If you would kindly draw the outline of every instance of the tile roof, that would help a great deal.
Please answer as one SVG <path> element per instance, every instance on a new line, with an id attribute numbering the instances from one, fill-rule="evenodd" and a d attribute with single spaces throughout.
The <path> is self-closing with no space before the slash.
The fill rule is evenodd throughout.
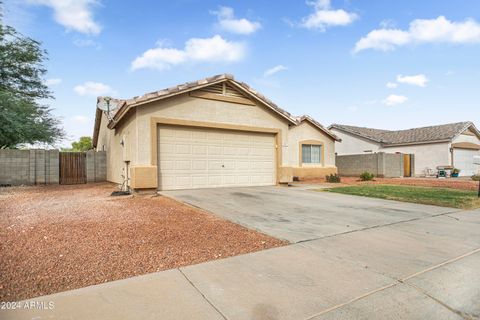
<path id="1" fill-rule="evenodd" d="M 211 85 L 228 81 L 231 84 L 235 86 L 248 95 L 262 103 L 289 121 L 294 125 L 298 125 L 303 121 L 308 120 L 335 140 L 340 141 L 338 137 L 318 122 L 309 116 L 294 117 L 293 115 L 281 108 L 262 94 L 251 87 L 246 83 L 235 80 L 233 75 L 229 74 L 222 74 L 202 79 L 197 81 L 189 82 L 168 88 L 144 94 L 140 96 L 136 96 L 130 99 L 111 99 L 112 105 L 109 116 L 111 120 L 108 126 L 111 130 L 116 124 L 127 112 L 130 109 L 146 103 L 159 100 L 206 87 Z M 94 131 L 94 142 L 98 134 L 99 122 L 101 117 L 99 115 L 99 109 L 97 109 L 96 121 Z M 97 104 L 102 101 L 105 97 L 97 97 Z"/>
<path id="2" fill-rule="evenodd" d="M 111 114 L 116 122 L 122 117 L 124 113 L 122 109 L 128 109 L 135 106 L 157 100 L 159 100 L 183 93 L 191 91 L 220 82 L 228 81 L 233 84 L 236 85 L 258 100 L 265 104 L 273 110 L 281 115 L 293 123 L 295 123 L 295 118 L 288 112 L 284 110 L 260 93 L 252 88 L 247 83 L 236 81 L 232 75 L 228 74 L 222 74 L 202 79 L 197 81 L 189 82 L 168 88 L 144 94 L 144 95 L 134 97 L 130 99 L 111 99 L 117 101 L 117 108 L 113 109 Z M 104 97 L 98 97 L 96 101 L 100 101 Z"/>
<path id="3" fill-rule="evenodd" d="M 459 123 L 454 123 L 432 126 L 395 131 L 345 125 L 337 124 L 332 124 L 329 129 L 333 128 L 357 135 L 386 145 L 411 144 L 438 141 L 452 140 L 457 135 L 464 131 L 468 128 L 472 126 L 476 129 L 472 122 L 457 122 Z"/>

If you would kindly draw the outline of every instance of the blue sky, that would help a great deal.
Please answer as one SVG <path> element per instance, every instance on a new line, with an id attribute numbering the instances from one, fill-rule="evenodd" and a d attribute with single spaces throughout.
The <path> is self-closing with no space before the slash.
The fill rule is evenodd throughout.
<path id="1" fill-rule="evenodd" d="M 110 95 L 121 98 L 128 98 L 167 87 L 221 73 L 230 73 L 240 80 L 246 82 L 294 115 L 309 114 L 325 125 L 338 123 L 389 129 L 397 129 L 467 120 L 480 124 L 480 2 L 475 0 L 437 1 L 350 0 L 288 1 L 197 1 L 189 0 L 167 1 L 47 0 L 8 0 L 4 2 L 5 21 L 23 33 L 42 42 L 49 55 L 47 80 L 57 99 L 48 102 L 62 119 L 70 140 L 92 133 L 97 95 Z"/>

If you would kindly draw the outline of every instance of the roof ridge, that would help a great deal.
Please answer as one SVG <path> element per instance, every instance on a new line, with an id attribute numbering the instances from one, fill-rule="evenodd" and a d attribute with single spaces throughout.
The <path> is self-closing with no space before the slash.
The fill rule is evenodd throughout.
<path id="1" fill-rule="evenodd" d="M 470 120 L 465 122 L 458 122 L 436 125 L 398 130 L 387 130 L 345 125 L 332 124 L 329 128 L 335 128 L 381 143 L 385 144 L 386 146 L 391 145 L 432 142 L 433 141 L 447 141 L 453 139 L 467 128 L 475 125 Z"/>
<path id="2" fill-rule="evenodd" d="M 420 127 L 416 127 L 404 129 L 394 130 L 389 130 L 393 132 L 404 131 L 412 130 L 423 129 L 433 128 L 437 127 L 454 125 L 465 124 L 465 125 L 469 124 L 473 124 L 473 122 L 469 121 L 462 121 L 458 122 L 448 123 L 443 124 L 426 126 Z"/>

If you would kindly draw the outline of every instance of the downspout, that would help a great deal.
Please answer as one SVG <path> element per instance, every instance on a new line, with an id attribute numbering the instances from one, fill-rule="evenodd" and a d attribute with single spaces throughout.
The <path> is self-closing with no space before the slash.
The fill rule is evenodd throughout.
<path id="1" fill-rule="evenodd" d="M 454 147 L 453 149 L 451 142 L 449 145 L 450 157 L 450 161 L 451 159 L 450 164 L 453 168 L 454 166 Z"/>

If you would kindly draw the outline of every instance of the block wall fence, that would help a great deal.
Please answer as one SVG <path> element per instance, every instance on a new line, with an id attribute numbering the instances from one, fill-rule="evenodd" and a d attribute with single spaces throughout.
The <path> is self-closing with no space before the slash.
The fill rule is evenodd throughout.
<path id="1" fill-rule="evenodd" d="M 31 185 L 54 184 L 59 184 L 60 180 L 59 171 L 60 161 L 59 163 L 60 154 L 59 150 L 29 149 L 31 150 L 0 149 L 0 186 L 5 185 Z M 98 182 L 106 180 L 106 151 L 95 151 L 91 150 L 86 152 L 86 168 L 87 182 Z"/>
<path id="2" fill-rule="evenodd" d="M 338 169 L 338 174 L 342 176 L 355 176 L 357 177 L 362 173 L 366 171 L 374 174 L 378 177 L 384 177 L 388 178 L 399 177 L 404 177 L 404 171 L 403 154 L 398 153 L 386 153 L 381 152 L 377 153 L 348 155 L 336 155 L 336 165 Z M 412 156 L 412 167 L 414 162 Z"/>

